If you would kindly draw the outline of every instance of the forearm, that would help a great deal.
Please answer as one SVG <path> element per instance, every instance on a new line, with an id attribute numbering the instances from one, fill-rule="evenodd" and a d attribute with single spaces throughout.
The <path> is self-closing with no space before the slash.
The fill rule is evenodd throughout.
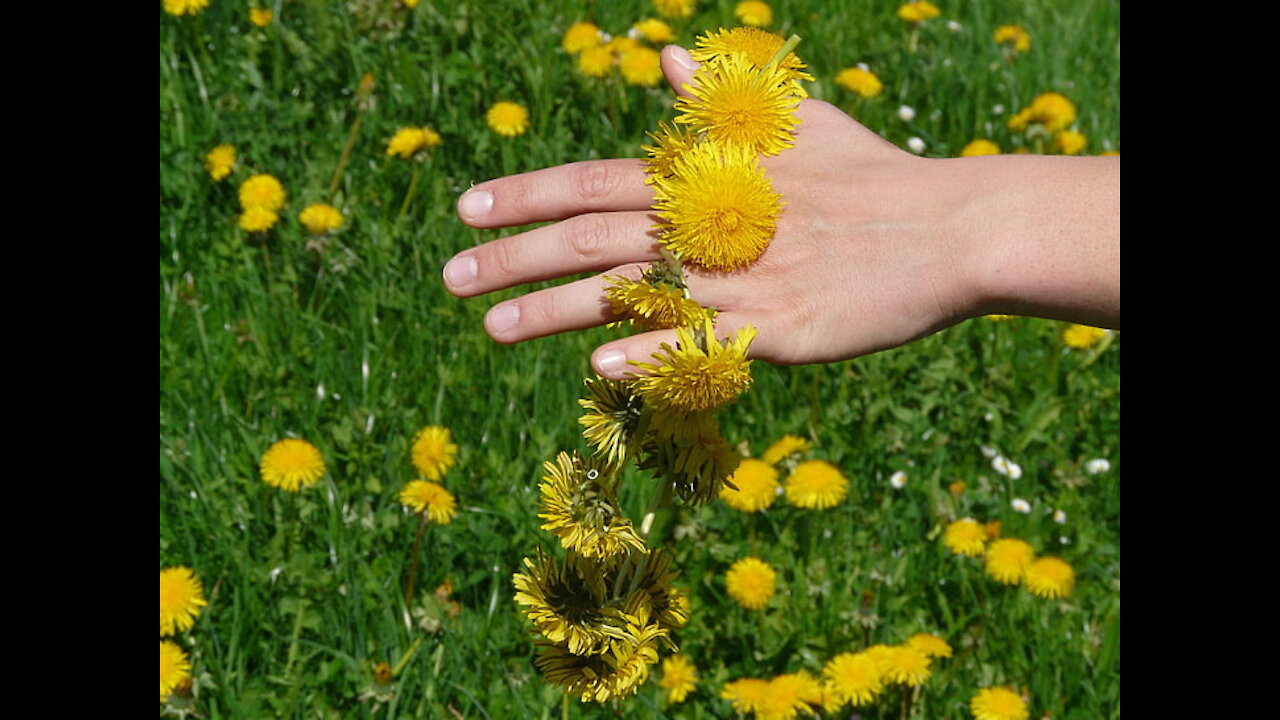
<path id="1" fill-rule="evenodd" d="M 1052 318 L 1119 330 L 1120 324 L 1120 158 L 1088 158 L 1008 155 L 944 161 L 953 182 L 965 183 L 973 189 L 962 220 L 973 250 L 974 307 L 979 314 L 997 313 Z"/>

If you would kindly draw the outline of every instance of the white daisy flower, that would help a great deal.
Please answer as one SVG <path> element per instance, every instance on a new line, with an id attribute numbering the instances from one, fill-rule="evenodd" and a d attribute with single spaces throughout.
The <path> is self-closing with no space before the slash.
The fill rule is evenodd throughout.
<path id="1" fill-rule="evenodd" d="M 898 117 L 904 122 L 909 122 L 915 118 L 916 114 L 915 110 L 909 106 L 905 105 L 901 105 L 897 112 Z"/>
<path id="2" fill-rule="evenodd" d="M 907 483 L 907 476 L 905 472 L 900 470 L 894 473 L 891 477 L 889 482 L 894 489 L 902 489 Z"/>
<path id="3" fill-rule="evenodd" d="M 1085 469 L 1088 474 L 1095 475 L 1108 471 L 1110 468 L 1110 464 L 1108 460 L 1100 458 L 1090 460 L 1085 463 Z"/>
<path id="4" fill-rule="evenodd" d="M 919 155 L 924 153 L 926 149 L 926 145 L 924 140 L 918 137 L 913 136 L 907 140 L 907 148 L 913 153 Z"/>
<path id="5" fill-rule="evenodd" d="M 1023 514 L 1028 514 L 1031 510 L 1031 506 L 1029 502 L 1021 498 L 1014 498 L 1011 502 L 1011 506 L 1014 511 Z"/>
<path id="6" fill-rule="evenodd" d="M 1055 523 L 1061 524 L 1065 524 L 1067 517 L 1066 512 L 1060 509 L 1056 509 L 1053 514 L 1053 519 Z"/>

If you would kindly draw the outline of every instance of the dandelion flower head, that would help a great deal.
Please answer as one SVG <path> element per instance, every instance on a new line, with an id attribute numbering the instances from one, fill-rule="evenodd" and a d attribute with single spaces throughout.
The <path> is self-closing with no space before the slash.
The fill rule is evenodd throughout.
<path id="1" fill-rule="evenodd" d="M 256 207 L 264 208 L 273 212 L 279 211 L 285 205 L 286 193 L 280 181 L 270 174 L 255 174 L 244 181 L 241 185 L 238 192 L 239 200 L 242 208 L 246 210 Z"/>
<path id="2" fill-rule="evenodd" d="M 1085 148 L 1087 144 L 1087 137 L 1083 134 L 1077 131 L 1071 130 L 1063 130 L 1054 135 L 1052 142 L 1053 148 L 1064 155 L 1075 155 L 1081 153 Z"/>
<path id="3" fill-rule="evenodd" d="M 698 679 L 696 667 L 685 654 L 676 654 L 662 661 L 662 676 L 658 683 L 658 687 L 667 691 L 667 699 L 669 704 L 676 704 L 684 702 L 688 695 L 695 689 Z"/>
<path id="4" fill-rule="evenodd" d="M 731 598 L 746 610 L 757 610 L 764 608 L 776 592 L 776 571 L 767 563 L 755 557 L 746 557 L 735 562 L 727 572 L 725 578 L 727 591 Z"/>
<path id="5" fill-rule="evenodd" d="M 441 136 L 435 130 L 428 126 L 401 127 L 387 143 L 386 155 L 409 159 L 422 150 L 433 148 L 442 142 Z"/>
<path id="6" fill-rule="evenodd" d="M 1010 130 L 1021 132 L 1032 124 L 1043 125 L 1048 132 L 1054 133 L 1064 129 L 1076 120 L 1076 109 L 1073 103 L 1059 92 L 1047 92 L 1035 97 L 1030 105 L 1009 118 L 1007 125 Z"/>
<path id="7" fill-rule="evenodd" d="M 686 19 L 693 15 L 696 5 L 696 0 L 653 0 L 655 7 L 659 14 L 666 18 L 679 19 Z"/>
<path id="8" fill-rule="evenodd" d="M 579 404 L 586 412 L 578 419 L 583 428 L 583 438 L 595 449 L 596 456 L 602 456 L 607 464 L 617 467 L 623 461 L 627 447 L 637 431 L 642 413 L 642 402 L 634 392 L 630 381 L 596 377 L 583 379 L 590 397 L 579 399 Z"/>
<path id="9" fill-rule="evenodd" d="M 676 34 L 669 24 L 658 18 L 647 18 L 636 23 L 633 27 L 634 31 L 645 38 L 648 42 L 656 44 L 665 44 L 673 42 L 676 38 Z"/>
<path id="10" fill-rule="evenodd" d="M 164 702 L 173 691 L 185 680 L 190 677 L 190 663 L 187 655 L 180 646 L 169 640 L 160 640 L 160 702 Z"/>
<path id="11" fill-rule="evenodd" d="M 700 63 L 717 62 L 735 53 L 744 53 L 752 66 L 762 69 L 769 64 L 787 41 L 779 35 L 756 27 L 737 27 L 706 32 L 696 38 L 695 47 L 690 50 L 691 57 Z M 792 89 L 801 99 L 809 96 L 799 82 L 815 80 L 813 76 L 807 72 L 805 63 L 794 52 L 790 52 L 776 64 L 792 82 Z"/>
<path id="12" fill-rule="evenodd" d="M 763 461 L 772 465 L 776 465 L 789 458 L 800 455 L 809 451 L 813 445 L 807 439 L 793 435 L 784 435 L 776 441 L 760 456 Z"/>
<path id="13" fill-rule="evenodd" d="M 1075 349 L 1089 349 L 1106 337 L 1108 331 L 1100 328 L 1078 324 L 1072 324 L 1063 331 L 1062 340 L 1069 347 Z"/>
<path id="14" fill-rule="evenodd" d="M 162 6 L 165 12 L 173 16 L 180 17 L 184 15 L 195 15 L 204 9 L 209 6 L 209 0 L 163 0 Z"/>
<path id="15" fill-rule="evenodd" d="M 562 39 L 562 49 L 571 54 L 576 54 L 590 48 L 598 46 L 602 43 L 602 33 L 596 25 L 590 22 L 583 21 L 572 24 L 565 32 Z"/>
<path id="16" fill-rule="evenodd" d="M 702 306 L 687 296 L 682 288 L 660 281 L 651 282 L 646 280 L 635 281 L 621 276 L 610 276 L 606 292 L 613 314 L 618 317 L 625 318 L 647 330 L 678 328 L 701 322 L 705 318 L 714 318 L 715 312 Z"/>
<path id="17" fill-rule="evenodd" d="M 754 27 L 765 27 L 771 24 L 773 20 L 772 10 L 768 4 L 759 0 L 744 0 L 736 5 L 734 12 L 735 16 L 742 25 Z"/>
<path id="18" fill-rule="evenodd" d="M 685 86 L 691 96 L 678 98 L 674 106 L 678 114 L 674 122 L 689 125 L 696 132 L 705 132 L 708 138 L 718 143 L 743 147 L 753 154 L 775 155 L 794 144 L 792 135 L 800 121 L 794 113 L 801 97 L 795 91 L 795 85 L 785 70 L 779 66 L 756 67 L 744 53 L 732 53 L 717 61 L 705 63 L 694 73 L 693 84 Z"/>
<path id="19" fill-rule="evenodd" d="M 951 658 L 954 650 L 942 637 L 929 633 L 917 633 L 908 638 L 907 644 L 919 650 L 931 658 Z"/>
<path id="20" fill-rule="evenodd" d="M 321 234 L 341 227 L 343 220 L 341 212 L 330 205 L 321 203 L 308 206 L 299 214 L 299 221 L 311 234 Z"/>
<path id="21" fill-rule="evenodd" d="M 432 480 L 439 480 L 454 465 L 459 448 L 452 440 L 449 429 L 441 426 L 425 426 L 416 433 L 412 442 L 411 451 L 412 464 L 423 477 Z"/>
<path id="22" fill-rule="evenodd" d="M 657 85 L 663 78 L 660 55 L 656 50 L 643 46 L 638 46 L 622 54 L 619 59 L 619 68 L 624 79 L 628 84 L 651 87 Z"/>
<path id="23" fill-rule="evenodd" d="M 731 507 L 742 512 L 754 512 L 769 508 L 776 498 L 781 487 L 778 481 L 778 471 L 770 464 L 758 459 L 748 458 L 742 460 L 738 467 L 720 490 L 720 497 Z M 730 482 L 736 489 L 729 487 Z"/>
<path id="24" fill-rule="evenodd" d="M 848 493 L 849 481 L 837 467 L 824 460 L 810 460 L 798 464 L 786 479 L 785 492 L 788 502 L 798 507 L 815 510 L 827 509 L 835 506 L 844 500 Z"/>
<path id="25" fill-rule="evenodd" d="M 1027 569 L 1034 559 L 1034 550 L 1027 542 L 1016 538 L 1005 538 L 994 541 L 986 551 L 984 564 L 986 574 L 996 581 L 1010 585 L 1016 585 L 1022 582 Z"/>
<path id="26" fill-rule="evenodd" d="M 1075 575 L 1072 566 L 1066 562 L 1056 557 L 1041 557 L 1030 563 L 1025 570 L 1024 581 L 1026 588 L 1035 595 L 1042 598 L 1055 599 L 1065 597 L 1071 593 L 1075 582 Z"/>
<path id="27" fill-rule="evenodd" d="M 801 714 L 812 715 L 812 710 L 807 702 L 816 696 L 821 697 L 821 687 L 817 680 L 807 671 L 801 671 L 779 675 L 769 681 L 767 690 L 755 714 L 756 720 L 793 720 Z"/>
<path id="28" fill-rule="evenodd" d="M 253 206 L 248 208 L 239 216 L 238 223 L 239 227 L 248 232 L 263 232 L 273 227 L 279 220 L 278 213 L 263 206 Z"/>
<path id="29" fill-rule="evenodd" d="M 160 636 L 163 637 L 187 630 L 192 627 L 201 608 L 207 606 L 200 581 L 188 567 L 176 566 L 160 570 Z"/>
<path id="30" fill-rule="evenodd" d="M 855 707 L 871 703 L 881 693 L 883 685 L 883 673 L 880 665 L 873 656 L 864 651 L 857 653 L 842 653 L 829 660 L 822 671 L 830 703 L 836 707 L 849 703 Z"/>
<path id="31" fill-rule="evenodd" d="M 634 530 L 631 520 L 625 518 L 613 492 L 606 482 L 599 463 L 583 459 L 576 451 L 572 454 L 561 451 L 554 461 L 544 462 L 544 476 L 540 486 L 541 496 L 539 518 L 545 521 L 541 528 L 550 531 L 560 539 L 562 546 L 585 558 L 611 558 L 621 556 L 632 550 L 642 553 L 648 552 L 643 541 Z"/>
<path id="32" fill-rule="evenodd" d="M 1023 699 L 1016 692 L 1004 687 L 990 687 L 979 690 L 970 701 L 970 708 L 976 720 L 1029 720 L 1029 711 Z"/>
<path id="33" fill-rule="evenodd" d="M 519 104 L 507 101 L 501 101 L 494 104 L 488 111 L 486 115 L 487 123 L 492 130 L 502 136 L 513 137 L 523 134 L 528 129 L 529 121 L 529 114 L 526 108 Z"/>
<path id="34" fill-rule="evenodd" d="M 609 47 L 601 45 L 584 49 L 578 57 L 577 66 L 579 71 L 589 77 L 606 77 L 612 70 L 615 63 L 615 55 Z"/>
<path id="35" fill-rule="evenodd" d="M 950 523 L 945 529 L 943 535 L 943 543 L 954 553 L 971 557 L 977 557 L 983 553 L 987 539 L 986 530 L 982 524 L 971 518 L 963 518 Z"/>
<path id="36" fill-rule="evenodd" d="M 909 23 L 919 23 L 940 16 L 941 12 L 938 7 L 925 0 L 917 0 L 912 2 L 908 2 L 900 6 L 897 11 L 897 16 L 901 19 Z"/>
<path id="37" fill-rule="evenodd" d="M 229 144 L 220 144 L 214 148 L 205 156 L 204 167 L 214 181 L 220 181 L 231 174 L 235 164 L 236 154 L 235 146 Z"/>
<path id="38" fill-rule="evenodd" d="M 757 331 L 749 325 L 739 330 L 732 339 L 722 343 L 715 338 L 713 324 L 708 318 L 697 330 L 701 337 L 696 337 L 693 328 L 677 328 L 677 344 L 675 348 L 663 342 L 661 354 L 653 355 L 659 364 L 636 362 L 637 367 L 650 373 L 636 378 L 636 391 L 647 401 L 659 408 L 690 412 L 712 410 L 734 400 L 751 385 L 750 361 L 746 356 Z M 699 340 L 705 340 L 705 346 Z"/>
<path id="39" fill-rule="evenodd" d="M 960 157 L 969 157 L 1001 154 L 1001 150 L 995 142 L 985 139 L 975 139 L 966 145 L 960 152 Z"/>
<path id="40" fill-rule="evenodd" d="M 251 8 L 248 11 L 248 18 L 252 24 L 260 28 L 263 28 L 272 23 L 274 16 L 273 11 L 269 9 Z"/>
<path id="41" fill-rule="evenodd" d="M 263 480 L 268 485 L 290 492 L 298 492 L 301 488 L 313 486 L 320 481 L 326 470 L 322 455 L 316 447 L 307 441 L 295 438 L 285 438 L 271 445 L 261 458 L 260 469 Z"/>
<path id="42" fill-rule="evenodd" d="M 457 512 L 456 498 L 446 489 L 433 481 L 415 480 L 408 483 L 399 495 L 400 502 L 415 513 L 425 513 L 428 520 L 437 524 L 446 525 L 451 523 Z"/>
<path id="43" fill-rule="evenodd" d="M 756 713 L 764 704 L 770 689 L 768 680 L 756 678 L 742 678 L 726 683 L 722 689 L 720 697 L 730 702 L 734 710 L 739 714 Z"/>
<path id="44" fill-rule="evenodd" d="M 922 685 L 931 675 L 931 657 L 918 648 L 910 644 L 892 646 L 884 654 L 882 661 L 882 669 L 884 673 L 884 679 L 889 682 L 916 687 Z"/>
<path id="45" fill-rule="evenodd" d="M 883 89 L 883 85 L 880 79 L 872 72 L 859 67 L 850 67 L 841 71 L 835 78 L 836 84 L 864 98 L 873 98 L 880 94 Z"/>
<path id="46" fill-rule="evenodd" d="M 1020 53 L 1025 53 L 1031 48 L 1031 39 L 1029 33 L 1022 27 L 1018 25 L 1004 25 L 997 28 L 993 34 L 994 40 L 997 44 L 1010 46 L 1016 51 Z"/>

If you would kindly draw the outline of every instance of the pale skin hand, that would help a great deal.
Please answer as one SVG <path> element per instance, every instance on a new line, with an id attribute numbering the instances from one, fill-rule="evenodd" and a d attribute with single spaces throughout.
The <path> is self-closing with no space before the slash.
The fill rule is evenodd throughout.
<path id="1" fill-rule="evenodd" d="M 1006 156 L 940 160 L 920 158 L 900 150 L 827 103 L 805 99 L 796 112 L 801 121 L 793 147 L 761 163 L 785 203 L 773 242 L 753 265 L 728 274 L 685 267 L 692 299 L 718 310 L 717 334 L 723 338 L 748 323 L 759 329 L 750 356 L 782 365 L 838 361 L 902 345 L 968 318 L 991 313 L 1023 314 L 1119 329 L 1119 159 Z M 469 297 L 512 286 L 587 272 L 600 275 L 521 296 L 493 307 L 485 318 L 486 331 L 497 342 L 512 343 L 614 321 L 605 296 L 607 274 L 636 278 L 659 255 L 643 161 L 621 159 L 575 163 L 480 183 L 459 198 L 458 212 L 468 226 L 491 228 L 560 221 L 460 252 L 444 269 L 445 287 L 456 296 Z M 592 366 L 600 375 L 621 380 L 633 371 L 629 361 L 650 362 L 663 342 L 675 343 L 674 330 L 638 334 L 603 345 L 592 354 Z M 696 66 L 683 49 L 671 45 L 662 52 L 663 68 L 672 86 L 682 93 Z"/>

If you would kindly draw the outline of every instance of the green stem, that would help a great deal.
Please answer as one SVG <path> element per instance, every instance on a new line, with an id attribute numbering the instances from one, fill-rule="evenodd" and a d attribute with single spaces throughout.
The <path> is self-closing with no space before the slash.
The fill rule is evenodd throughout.
<path id="1" fill-rule="evenodd" d="M 419 564 L 420 548 L 427 524 L 426 514 L 424 512 L 419 515 L 420 522 L 412 549 L 412 558 L 405 593 L 405 602 L 406 606 L 411 606 L 413 598 Z"/>
<path id="2" fill-rule="evenodd" d="M 792 34 L 784 44 L 778 50 L 766 65 L 766 69 L 771 69 L 775 67 L 785 59 L 795 48 L 801 41 L 801 37 L 796 34 Z"/>
<path id="3" fill-rule="evenodd" d="M 346 143 L 341 154 L 327 193 L 330 203 L 332 203 L 353 150 L 364 115 L 363 111 L 359 111 L 351 126 Z"/>
<path id="4" fill-rule="evenodd" d="M 420 646 L 426 635 L 419 635 L 415 641 L 410 647 L 402 656 L 392 670 L 392 677 L 397 677 L 407 664 L 410 659 Z"/>
<path id="5" fill-rule="evenodd" d="M 411 181 L 396 219 L 398 221 L 405 216 L 406 213 L 417 186 L 421 164 L 415 163 Z"/>

